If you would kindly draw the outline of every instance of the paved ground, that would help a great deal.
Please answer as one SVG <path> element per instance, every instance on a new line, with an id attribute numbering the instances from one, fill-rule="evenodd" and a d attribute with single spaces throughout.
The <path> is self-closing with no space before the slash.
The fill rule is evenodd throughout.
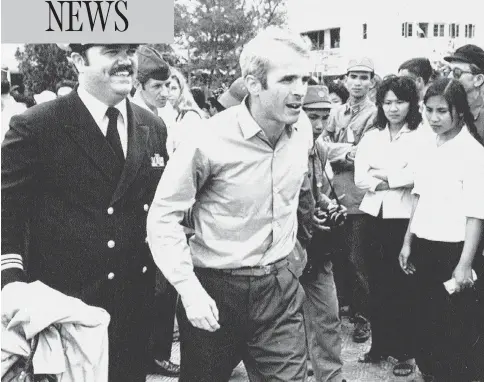
<path id="1" fill-rule="evenodd" d="M 353 326 L 345 317 L 343 320 L 343 347 L 344 375 L 348 382 L 377 382 L 381 381 L 398 382 L 422 382 L 423 380 L 418 371 L 406 378 L 393 376 L 392 371 L 392 363 L 388 361 L 383 362 L 378 365 L 362 364 L 357 362 L 358 358 L 369 349 L 370 343 L 357 344 L 352 341 L 351 336 Z M 230 382 L 244 382 L 249 381 L 242 362 L 234 371 Z M 146 382 L 175 382 L 177 379 L 153 375 L 149 375 Z M 172 360 L 179 363 L 179 342 L 173 344 Z M 314 378 L 310 377 L 307 382 L 315 382 Z"/>

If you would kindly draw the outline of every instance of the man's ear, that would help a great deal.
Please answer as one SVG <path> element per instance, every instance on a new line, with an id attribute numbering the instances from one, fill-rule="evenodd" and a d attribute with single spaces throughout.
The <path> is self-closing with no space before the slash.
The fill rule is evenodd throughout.
<path id="1" fill-rule="evenodd" d="M 245 84 L 250 95 L 257 95 L 261 92 L 262 88 L 262 85 L 259 79 L 252 75 L 247 75 L 245 78 Z"/>
<path id="2" fill-rule="evenodd" d="M 481 74 L 477 74 L 474 78 L 474 86 L 478 88 L 482 87 L 484 83 L 484 74 L 480 73 Z"/>
<path id="3" fill-rule="evenodd" d="M 86 66 L 86 61 L 84 57 L 80 54 L 77 52 L 73 52 L 70 57 L 78 72 L 81 73 L 84 71 L 84 67 Z"/>

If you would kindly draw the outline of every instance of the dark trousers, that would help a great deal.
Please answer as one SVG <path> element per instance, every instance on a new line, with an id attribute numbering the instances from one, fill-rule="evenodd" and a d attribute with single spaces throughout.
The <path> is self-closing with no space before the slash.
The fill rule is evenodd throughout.
<path id="1" fill-rule="evenodd" d="M 251 381 L 305 381 L 307 352 L 302 307 L 304 292 L 292 270 L 285 266 L 270 274 L 258 277 L 235 276 L 216 270 L 196 268 L 195 273 L 208 294 L 213 298 L 219 311 L 219 321 L 221 328 L 213 333 L 193 327 L 188 320 L 182 304 L 178 305 L 179 315 L 181 362 L 180 382 L 215 382 L 228 381 L 234 368 L 243 359 Z"/>
<path id="2" fill-rule="evenodd" d="M 420 370 L 424 373 L 434 375 L 438 381 L 465 382 L 473 380 L 476 373 L 476 357 L 478 338 L 478 331 L 477 320 L 479 312 L 475 291 L 468 289 L 449 296 L 442 283 L 452 278 L 452 273 L 458 263 L 464 243 L 452 243 L 436 242 L 415 238 L 413 239 L 410 261 L 416 266 L 415 280 L 417 288 L 416 299 L 416 311 L 417 323 L 416 338 L 417 342 L 416 355 L 416 360 Z"/>
<path id="3" fill-rule="evenodd" d="M 369 319 L 369 287 L 367 263 L 365 258 L 364 243 L 366 239 L 369 223 L 369 217 L 365 214 L 350 214 L 342 228 L 335 231 L 335 243 L 336 247 L 334 259 L 335 269 L 335 279 L 338 290 L 338 294 L 343 293 L 345 301 L 349 303 L 353 313 L 358 313 Z"/>
<path id="4" fill-rule="evenodd" d="M 475 259 L 474 264 L 474 268 L 477 274 L 478 279 L 475 285 L 478 296 L 478 316 L 477 320 L 479 333 L 479 340 L 477 344 L 475 353 L 477 357 L 476 363 L 477 369 L 477 373 L 480 380 L 484 381 L 484 252 L 481 256 L 482 251 L 479 251 Z M 484 245 L 484 239 L 483 242 Z"/>
<path id="5" fill-rule="evenodd" d="M 372 330 L 372 341 L 371 352 L 375 354 L 390 355 L 397 359 L 402 360 L 414 357 L 414 333 L 415 325 L 413 321 L 412 303 L 413 295 L 410 290 L 413 286 L 412 276 L 407 276 L 400 268 L 398 258 L 401 249 L 408 224 L 408 219 L 386 219 L 369 216 L 369 229 L 367 233 L 367 241 L 365 246 L 370 289 L 370 315 Z"/>
<path id="6" fill-rule="evenodd" d="M 170 360 L 173 338 L 173 334 L 174 324 L 178 295 L 175 289 L 166 279 L 159 270 L 157 270 L 155 295 L 153 316 L 154 314 L 154 326 L 151 339 L 152 347 L 152 358 L 162 361 L 163 360 Z"/>

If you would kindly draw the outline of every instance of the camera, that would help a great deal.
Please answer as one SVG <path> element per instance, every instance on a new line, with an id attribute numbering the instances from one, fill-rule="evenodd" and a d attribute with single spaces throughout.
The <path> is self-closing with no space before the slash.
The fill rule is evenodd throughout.
<path id="1" fill-rule="evenodd" d="M 346 215 L 340 205 L 338 205 L 337 208 L 330 211 L 329 210 L 318 207 L 315 212 L 316 217 L 320 219 L 326 219 L 325 225 L 332 228 L 337 227 L 343 224 L 346 219 Z"/>

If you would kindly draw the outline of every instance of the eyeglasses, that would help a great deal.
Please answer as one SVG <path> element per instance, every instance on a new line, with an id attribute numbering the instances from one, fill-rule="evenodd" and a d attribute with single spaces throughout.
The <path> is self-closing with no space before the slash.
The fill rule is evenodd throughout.
<path id="1" fill-rule="evenodd" d="M 457 67 L 456 67 L 452 69 L 451 68 L 451 72 L 453 76 L 453 78 L 458 79 L 465 73 L 471 74 L 475 74 L 471 71 L 465 71 Z"/>

